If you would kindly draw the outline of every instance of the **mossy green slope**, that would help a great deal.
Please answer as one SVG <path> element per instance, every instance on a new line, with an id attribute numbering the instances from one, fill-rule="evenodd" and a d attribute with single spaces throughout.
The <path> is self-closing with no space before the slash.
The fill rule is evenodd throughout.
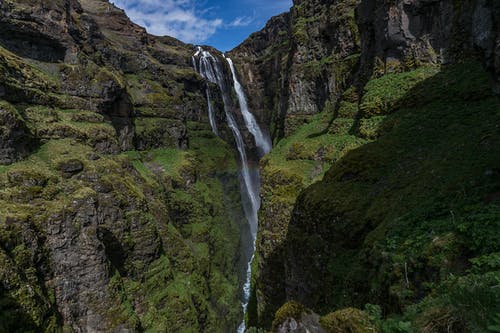
<path id="1" fill-rule="evenodd" d="M 334 164 L 321 181 L 306 189 L 299 197 L 281 249 L 286 261 L 287 298 L 299 300 L 321 314 L 349 306 L 364 307 L 366 303 L 380 304 L 386 316 L 403 313 L 402 321 L 408 322 L 408 329 L 436 332 L 447 325 L 457 332 L 485 330 L 498 310 L 498 264 L 495 259 L 500 246 L 495 232 L 500 228 L 498 193 L 500 187 L 499 156 L 500 99 L 491 95 L 488 77 L 478 63 L 467 62 L 451 66 L 421 68 L 407 73 L 391 74 L 368 82 L 360 104 L 360 115 L 350 133 L 376 140 L 349 152 Z M 376 124 L 370 126 L 370 135 L 364 134 L 363 126 L 374 119 Z M 398 326 L 397 322 L 385 324 L 388 332 Z"/>
<path id="2" fill-rule="evenodd" d="M 2 331 L 56 331 L 61 328 L 62 320 L 54 292 L 54 281 L 48 281 L 51 275 L 56 281 L 59 274 L 52 261 L 57 250 L 50 245 L 51 231 L 56 220 L 66 220 L 75 215 L 89 213 L 79 208 L 81 203 L 96 202 L 98 214 L 118 214 L 114 218 L 108 217 L 98 222 L 80 222 L 73 218 L 71 223 L 80 223 L 77 234 L 84 234 L 94 238 L 104 246 L 104 259 L 109 267 L 104 272 L 105 292 L 98 303 L 89 307 L 99 309 L 108 329 L 127 328 L 156 332 L 164 330 L 174 332 L 225 331 L 237 325 L 240 315 L 238 285 L 237 254 L 239 250 L 239 221 L 243 221 L 239 200 L 239 188 L 236 175 L 237 169 L 232 149 L 218 138 L 206 134 L 198 137 L 193 133 L 193 143 L 190 150 L 161 149 L 147 152 L 131 152 L 117 156 L 96 154 L 90 146 L 78 142 L 72 138 L 50 140 L 24 161 L 2 168 L 1 172 L 0 211 L 2 254 Z M 68 176 L 59 166 L 69 160 L 82 162 L 82 170 Z M 27 319 L 22 323 L 15 319 L 21 314 Z M 96 296 L 98 292 L 91 289 L 85 291 Z"/>

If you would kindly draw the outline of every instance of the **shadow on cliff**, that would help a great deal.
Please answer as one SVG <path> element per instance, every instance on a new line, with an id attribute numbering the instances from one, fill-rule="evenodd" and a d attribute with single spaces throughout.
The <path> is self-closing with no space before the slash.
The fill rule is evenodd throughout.
<path id="1" fill-rule="evenodd" d="M 477 205 L 482 210 L 487 198 L 500 191 L 500 173 L 494 151 L 500 139 L 495 124 L 500 123 L 498 111 L 500 100 L 492 95 L 487 75 L 476 61 L 443 67 L 438 73 L 420 82 L 393 104 L 395 108 L 386 110 L 388 115 L 378 126 L 378 139 L 348 153 L 329 170 L 323 180 L 304 190 L 297 199 L 284 243 L 267 258 L 261 271 L 282 272 L 283 276 L 275 274 L 275 298 L 271 299 L 264 310 L 265 318 L 257 318 L 254 312 L 250 312 L 250 320 L 262 327 L 270 327 L 275 311 L 288 300 L 295 300 L 322 314 L 350 306 L 361 308 L 368 303 L 383 305 L 384 313 L 400 313 L 408 305 L 422 300 L 430 291 L 424 286 L 429 283 L 440 283 L 442 266 L 431 263 L 432 259 L 420 253 L 415 254 L 414 262 L 404 261 L 404 272 L 395 273 L 384 257 L 389 237 L 400 237 L 400 242 L 411 241 L 412 237 L 426 237 L 430 234 L 457 233 L 457 256 L 448 257 L 449 274 L 464 274 L 470 258 L 477 253 L 466 236 L 460 234 L 455 221 L 458 210 L 466 204 Z M 392 288 L 402 284 L 409 295 L 398 294 Z M 255 309 L 257 298 L 253 295 L 250 309 Z"/>
<path id="2" fill-rule="evenodd" d="M 36 332 L 38 328 L 37 326 L 31 317 L 16 300 L 12 298 L 2 285 L 0 285 L 0 332 Z"/>
<path id="3" fill-rule="evenodd" d="M 367 19 L 367 13 L 374 12 L 375 1 L 362 1 L 355 10 L 356 21 L 360 32 L 360 44 L 361 56 L 355 65 L 353 66 L 349 75 L 346 79 L 347 84 L 340 89 L 338 94 L 334 97 L 334 108 L 329 122 L 325 128 L 319 132 L 310 134 L 308 138 L 315 138 L 327 134 L 334 123 L 340 117 L 339 113 L 341 106 L 341 102 L 345 97 L 346 91 L 349 86 L 353 87 L 360 101 L 365 86 L 373 75 L 376 55 L 376 48 L 375 27 L 371 17 Z M 355 126 L 358 126 L 359 119 L 355 118 Z"/>
<path id="4" fill-rule="evenodd" d="M 106 255 L 109 259 L 113 267 L 118 270 L 121 276 L 126 276 L 127 272 L 125 268 L 125 264 L 126 258 L 125 253 L 127 253 L 123 247 L 119 239 L 109 230 L 103 227 L 99 227 L 97 232 L 99 240 L 103 242 L 105 249 Z"/>

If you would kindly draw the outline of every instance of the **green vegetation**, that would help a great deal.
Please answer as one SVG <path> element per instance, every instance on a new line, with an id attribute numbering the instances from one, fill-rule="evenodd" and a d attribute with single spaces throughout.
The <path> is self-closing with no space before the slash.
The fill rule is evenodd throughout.
<path id="1" fill-rule="evenodd" d="M 321 318 L 320 322 L 323 328 L 325 328 L 328 333 L 341 333 L 345 332 L 360 333 L 374 333 L 379 331 L 373 323 L 369 316 L 364 312 L 360 310 L 352 308 L 347 308 L 327 315 Z"/>
<path id="2" fill-rule="evenodd" d="M 239 299 L 240 231 L 244 223 L 234 149 L 213 134 L 204 116 L 205 99 L 200 78 L 187 62 L 193 48 L 169 37 L 153 38 L 128 22 L 122 11 L 106 3 L 82 2 L 83 12 L 59 0 L 50 2 L 6 1 L 4 8 L 9 18 L 3 24 L 15 30 L 33 17 L 28 30 L 3 37 L 29 41 L 30 48 L 24 58 L 0 47 L 1 111 L 2 163 L 20 162 L 0 166 L 0 332 L 72 332 L 87 313 L 107 331 L 184 332 L 221 332 L 233 330 L 241 320 L 241 305 Z M 65 61 L 44 62 L 36 53 L 53 47 L 59 49 L 63 39 Z M 51 39 L 45 46 L 44 34 L 59 31 Z M 39 41 L 27 32 L 41 28 Z M 53 13 L 45 20 L 39 20 L 37 15 L 46 11 Z M 78 47 L 74 47 L 70 39 L 78 35 Z"/>
<path id="3" fill-rule="evenodd" d="M 262 196 L 262 204 L 260 214 L 261 227 L 257 242 L 258 253 L 264 255 L 265 261 L 259 254 L 254 260 L 254 271 L 253 284 L 256 289 L 267 288 L 262 281 L 263 273 L 268 277 L 282 276 L 286 273 L 282 269 L 280 257 L 283 245 L 287 238 L 288 226 L 299 194 L 310 185 L 322 179 L 326 171 L 350 151 L 365 144 L 369 141 L 354 134 L 356 125 L 356 116 L 358 109 L 356 102 L 357 95 L 353 93 L 341 103 L 339 109 L 334 112 L 332 105 L 327 105 L 324 112 L 309 118 L 307 123 L 298 128 L 295 132 L 278 142 L 270 153 L 261 160 Z M 259 302 L 250 303 L 249 311 L 252 321 L 264 319 L 268 320 L 270 312 L 274 312 L 281 304 L 271 298 L 267 298 L 265 294 L 257 294 Z M 264 327 L 272 325 L 263 323 Z M 349 95 L 350 88 L 345 95 Z"/>
<path id="4" fill-rule="evenodd" d="M 275 318 L 273 322 L 273 331 L 276 331 L 279 325 L 281 325 L 286 319 L 292 318 L 296 320 L 300 320 L 303 314 L 306 314 L 311 311 L 299 303 L 294 301 L 291 301 L 284 304 L 276 313 Z"/>
<path id="5" fill-rule="evenodd" d="M 193 148 L 185 152 L 175 149 L 160 149 L 139 153 L 130 151 L 127 155 L 134 159 L 134 164 L 145 180 L 155 177 L 151 174 L 159 172 L 170 181 L 166 210 L 172 222 L 166 229 L 164 255 L 150 265 L 145 273 L 146 283 L 139 283 L 138 279 L 122 278 L 123 288 L 121 294 L 130 297 L 146 295 L 145 303 L 146 311 L 138 316 L 143 328 L 148 332 L 166 331 L 179 332 L 217 331 L 226 329 L 236 324 L 239 317 L 238 282 L 235 261 L 239 246 L 239 225 L 234 223 L 235 217 L 241 214 L 238 200 L 233 197 L 229 200 L 224 197 L 238 195 L 237 178 L 224 176 L 227 172 L 232 173 L 236 171 L 232 149 L 214 136 L 209 138 L 193 137 Z M 221 178 L 234 179 L 230 182 L 221 182 Z"/>
<path id="6" fill-rule="evenodd" d="M 161 147 L 167 147 L 176 148 L 178 144 L 176 138 L 176 134 L 182 131 L 182 124 L 179 120 L 164 118 L 137 118 L 135 121 L 135 136 L 137 141 L 145 143 L 140 145 L 142 149 L 151 149 Z"/>
<path id="7" fill-rule="evenodd" d="M 15 226 L 26 224 L 26 228 L 37 230 L 36 234 L 41 240 L 58 214 L 69 218 L 79 211 L 77 202 L 97 202 L 104 213 L 117 203 L 104 201 L 108 192 L 118 202 L 125 221 L 109 221 L 99 227 L 113 273 L 109 281 L 109 296 L 101 300 L 107 309 L 102 309 L 103 316 L 116 326 L 141 327 L 149 332 L 168 330 L 179 332 L 220 331 L 236 326 L 241 315 L 238 294 L 237 255 L 239 251 L 239 232 L 243 219 L 240 205 L 234 153 L 229 146 L 213 135 L 208 135 L 201 124 L 193 124 L 192 148 L 186 151 L 164 148 L 140 152 L 133 151 L 120 155 L 97 155 L 88 141 L 65 133 L 52 137 L 27 159 L 0 169 L 0 237 L 2 244 L 12 244 L 0 251 L 4 269 L 0 271 L 4 282 L 9 275 L 10 287 L 1 290 L 1 306 L 12 310 L 2 312 L 2 324 L 5 330 L 38 331 L 42 329 L 54 331 L 60 328 L 60 319 L 55 311 L 56 300 L 37 278 L 41 274 L 34 261 L 37 255 L 43 255 L 46 263 L 50 260 L 49 247 L 40 241 L 41 247 L 32 252 L 26 250 L 28 240 L 18 236 L 24 229 L 11 229 Z M 21 111 L 34 132 L 54 130 L 58 126 L 67 126 L 85 133 L 93 128 L 107 128 L 97 121 L 100 115 L 82 110 L 63 110 L 40 107 L 30 107 Z M 23 325 L 11 317 L 22 313 L 26 318 Z M 120 229 L 137 223 L 140 229 Z M 135 308 L 139 302 L 142 310 L 138 312 Z M 85 234 L 88 227 L 79 226 Z M 129 253 L 128 257 L 122 258 L 124 252 Z"/>
<path id="8" fill-rule="evenodd" d="M 96 112 L 84 110 L 63 109 L 51 108 L 40 106 L 28 107 L 20 111 L 26 122 L 27 126 L 36 137 L 44 139 L 58 139 L 73 138 L 79 142 L 87 144 L 98 149 L 104 146 L 103 150 L 113 150 L 118 144 L 116 137 L 116 131 L 110 122 L 105 122 L 103 116 Z"/>
<path id="9" fill-rule="evenodd" d="M 369 81 L 360 104 L 360 118 L 347 133 L 357 133 L 348 137 L 351 145 L 324 160 L 334 164 L 320 181 L 309 187 L 301 195 L 294 209 L 300 213 L 279 235 L 288 257 L 301 272 L 290 272 L 298 279 L 318 288 L 310 291 L 309 302 L 320 314 L 351 305 L 362 309 L 366 303 L 380 304 L 382 309 L 378 324 L 382 332 L 441 332 L 447 329 L 456 332 L 482 332 L 495 325 L 494 319 L 500 308 L 498 252 L 500 248 L 496 234 L 500 227 L 498 195 L 500 180 L 497 149 L 500 139 L 496 125 L 500 122 L 500 100 L 491 94 L 487 75 L 476 61 L 441 68 L 425 67 L 406 73 L 392 74 Z M 335 118 L 327 134 L 312 137 L 300 133 L 311 132 L 307 123 L 293 136 L 282 141 L 264 162 L 264 187 L 269 186 L 276 194 L 281 189 L 266 177 L 272 167 L 274 174 L 294 173 L 301 182 L 306 178 L 311 157 L 304 153 L 314 151 L 320 141 L 326 151 L 345 135 Z M 291 194 L 288 201 L 292 203 L 297 194 Z M 369 143 L 358 136 L 377 141 Z M 294 167 L 296 158 L 302 166 Z M 276 197 L 263 197 L 270 202 Z M 285 161 L 293 157 L 290 164 Z"/>
<path id="10" fill-rule="evenodd" d="M 273 237 L 275 242 L 282 240 L 286 229 L 286 225 L 276 223 L 276 219 L 287 224 L 297 197 L 301 191 L 311 184 L 321 179 L 330 166 L 351 150 L 358 147 L 367 141 L 348 133 L 354 125 L 354 120 L 350 118 L 338 118 L 333 121 L 327 133 L 320 135 L 314 135 L 331 124 L 331 114 L 325 112 L 311 118 L 309 123 L 299 128 L 295 133 L 279 142 L 270 154 L 265 157 L 262 162 L 262 188 L 263 200 L 262 213 L 265 220 L 267 212 L 279 209 L 280 214 L 271 218 L 275 221 L 271 230 L 266 231 L 276 230 L 277 234 Z"/>
<path id="11" fill-rule="evenodd" d="M 146 75 L 139 76 L 130 74 L 126 76 L 129 91 L 134 104 L 142 106 L 151 106 L 155 108 L 154 116 L 161 116 L 170 117 L 174 118 L 175 113 L 171 111 L 172 106 L 181 101 L 177 100 L 170 94 L 165 94 L 165 89 L 159 81 L 151 79 Z"/>
<path id="12" fill-rule="evenodd" d="M 431 77 L 439 72 L 438 66 L 424 66 L 412 71 L 395 74 L 389 74 L 377 79 L 369 81 L 366 86 L 360 105 L 360 110 L 362 118 L 370 118 L 379 115 L 386 115 L 403 107 L 408 107 L 421 102 L 420 98 L 425 96 L 420 96 L 416 94 L 407 95 L 408 91 L 413 88 L 424 80 Z"/>

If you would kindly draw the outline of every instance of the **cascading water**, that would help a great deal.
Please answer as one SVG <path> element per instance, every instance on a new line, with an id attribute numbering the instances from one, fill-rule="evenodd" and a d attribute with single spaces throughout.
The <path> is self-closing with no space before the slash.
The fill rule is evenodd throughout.
<path id="1" fill-rule="evenodd" d="M 218 60 L 209 53 L 210 52 L 205 51 L 200 47 L 198 47 L 198 50 L 192 58 L 194 68 L 201 76 L 207 80 L 212 83 L 217 84 L 221 87 L 219 83 L 222 78 L 218 77 L 220 74 L 216 65 Z M 211 99 L 210 90 L 208 86 L 207 87 L 206 92 L 208 104 L 209 121 L 212 129 L 215 134 L 219 135 L 217 127 Z M 199 57 L 199 65 L 196 61 L 196 57 Z"/>
<path id="2" fill-rule="evenodd" d="M 245 94 L 241 85 L 237 77 L 234 65 L 231 59 L 227 57 L 225 57 L 230 67 L 233 78 L 234 83 L 234 87 L 237 95 L 240 107 L 246 126 L 255 139 L 256 145 L 259 149 L 261 154 L 267 154 L 271 149 L 271 143 L 269 137 L 264 136 L 264 135 L 255 118 L 249 110 Z"/>
<path id="3" fill-rule="evenodd" d="M 218 59 L 208 52 L 199 47 L 193 58 L 193 66 L 202 76 L 210 82 L 218 85 L 222 95 L 227 123 L 233 134 L 241 162 L 240 178 L 241 190 L 244 212 L 249 225 L 250 235 L 251 258 L 248 260 L 245 281 L 243 288 L 243 295 L 242 304 L 243 312 L 246 313 L 250 295 L 251 273 L 251 268 L 254 257 L 256 239 L 258 223 L 258 211 L 260 207 L 260 198 L 259 194 L 260 186 L 260 178 L 258 168 L 251 168 L 249 162 L 246 151 L 246 145 L 230 106 L 232 103 L 232 89 L 235 89 L 243 118 L 248 131 L 253 135 L 257 147 L 261 156 L 267 153 L 271 150 L 271 141 L 264 135 L 255 118 L 249 111 L 245 94 L 241 85 L 237 78 L 233 63 L 230 58 L 226 58 L 231 70 L 233 87 L 228 87 L 228 81 L 225 77 L 222 65 Z M 207 86 L 208 111 L 211 125 L 214 133 L 218 134 L 209 90 Z M 243 333 L 246 328 L 244 319 L 238 328 L 238 333 Z M 199 63 L 195 60 L 199 58 Z"/>
<path id="4" fill-rule="evenodd" d="M 237 77 L 233 62 L 230 58 L 224 56 L 229 64 L 233 78 L 234 86 L 238 99 L 241 111 L 247 128 L 254 138 L 261 157 L 269 152 L 272 148 L 270 139 L 264 135 L 261 129 L 252 113 L 250 113 L 245 95 L 242 87 Z M 251 213 L 250 212 L 251 220 L 249 220 L 252 232 L 252 248 L 253 246 L 252 257 L 248 263 L 246 279 L 243 289 L 244 294 L 243 307 L 243 312 L 246 313 L 250 296 L 251 288 L 251 282 L 252 264 L 254 259 L 255 245 L 257 233 L 258 221 L 258 211 L 260 208 L 260 198 L 259 194 L 260 190 L 260 176 L 257 169 L 255 188 L 251 189 L 253 197 L 255 195 L 255 204 Z M 243 333 L 246 328 L 244 319 L 243 321 L 238 329 L 238 333 Z"/>

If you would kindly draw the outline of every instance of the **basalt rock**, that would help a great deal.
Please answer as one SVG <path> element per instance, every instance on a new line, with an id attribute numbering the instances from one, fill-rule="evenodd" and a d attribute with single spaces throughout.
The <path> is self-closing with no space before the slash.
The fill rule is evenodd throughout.
<path id="1" fill-rule="evenodd" d="M 71 9 L 81 12 L 81 6 L 76 2 L 64 1 L 47 3 L 42 1 L 6 1 L 2 2 L 0 9 L 1 14 L 0 25 L 3 31 L 0 44 L 14 53 L 19 54 L 20 56 L 47 62 L 56 62 L 65 60 L 66 56 L 71 57 L 71 51 L 75 44 L 68 31 L 74 30 L 76 25 L 70 14 Z"/>
<path id="2" fill-rule="evenodd" d="M 498 86 L 498 45 L 500 32 L 498 28 L 498 5 L 490 1 L 457 2 L 444 0 L 436 1 L 363 1 L 358 9 L 359 21 L 364 40 L 363 57 L 370 57 L 371 65 L 375 65 L 375 72 L 384 73 L 398 71 L 405 67 L 417 66 L 423 63 L 450 63 L 458 61 L 468 56 L 477 55 L 481 57 L 485 66 L 491 71 L 495 83 L 494 87 Z"/>
<path id="3" fill-rule="evenodd" d="M 58 168 L 66 177 L 70 177 L 83 171 L 84 167 L 83 163 L 79 160 L 75 159 L 70 159 L 72 160 L 63 161 L 59 163 Z"/>
<path id="4" fill-rule="evenodd" d="M 0 165 L 10 164 L 28 155 L 32 149 L 36 146 L 36 141 L 20 116 L 16 110 L 9 106 L 0 105 Z"/>
<path id="5" fill-rule="evenodd" d="M 252 87 L 252 93 L 262 97 L 252 107 L 262 120 L 270 122 L 273 137 L 279 139 L 291 133 L 313 115 L 334 104 L 345 84 L 352 68 L 356 62 L 356 54 L 360 52 L 359 33 L 354 22 L 354 10 L 359 1 L 338 1 L 334 2 L 314 1 L 295 2 L 290 12 L 271 19 L 264 30 L 253 35 L 230 53 L 237 61 L 247 87 Z"/>

